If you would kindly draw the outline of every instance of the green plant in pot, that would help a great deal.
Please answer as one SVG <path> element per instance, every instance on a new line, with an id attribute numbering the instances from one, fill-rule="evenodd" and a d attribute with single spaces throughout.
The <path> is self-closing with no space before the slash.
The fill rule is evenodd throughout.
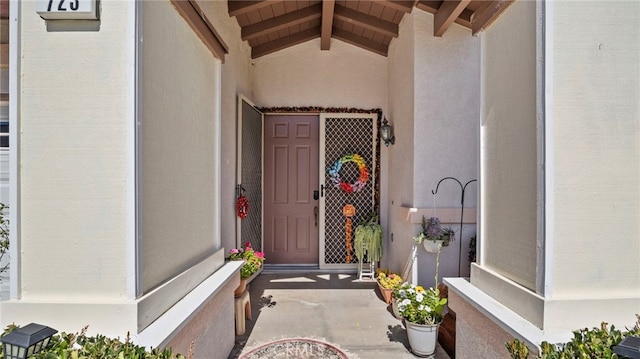
<path id="1" fill-rule="evenodd" d="M 417 355 L 422 356 L 432 355 L 435 351 L 439 324 L 442 320 L 442 313 L 447 302 L 447 298 L 440 298 L 440 291 L 436 288 L 425 289 L 421 286 L 408 283 L 404 283 L 395 291 L 394 295 L 397 296 L 397 304 L 399 313 L 404 320 L 412 352 Z"/>
<path id="2" fill-rule="evenodd" d="M 378 282 L 383 288 L 388 289 L 394 289 L 400 286 L 403 282 L 402 278 L 399 274 L 383 269 L 379 268 L 375 271 L 377 272 L 376 278 Z"/>
<path id="3" fill-rule="evenodd" d="M 252 246 L 248 241 L 243 248 L 238 249 L 236 248 L 231 249 L 227 258 L 229 260 L 245 260 L 245 264 L 241 268 L 241 279 L 246 279 L 250 277 L 259 270 L 262 266 L 265 258 L 263 252 L 255 251 Z"/>
<path id="4" fill-rule="evenodd" d="M 365 251 L 369 262 L 378 262 L 382 258 L 383 250 L 382 236 L 383 228 L 378 222 L 378 216 L 374 211 L 366 222 L 358 224 L 355 229 L 354 248 L 356 256 L 360 259 L 365 257 Z"/>
<path id="5" fill-rule="evenodd" d="M 378 268 L 376 271 L 376 280 L 378 284 L 381 294 L 386 303 L 390 305 L 392 298 L 392 294 L 395 288 L 399 286 L 403 283 L 403 279 L 399 274 L 392 272 L 387 269 Z"/>
<path id="6" fill-rule="evenodd" d="M 227 260 L 235 261 L 244 260 L 245 262 L 240 270 L 241 279 L 240 284 L 236 289 L 234 293 L 237 296 L 241 295 L 246 289 L 248 283 L 252 276 L 257 275 L 258 271 L 262 268 L 265 258 L 263 252 L 255 251 L 252 247 L 251 243 L 247 242 L 243 248 L 234 248 L 230 250 Z"/>
<path id="7" fill-rule="evenodd" d="M 423 215 L 422 219 L 421 228 L 417 235 L 413 238 L 416 243 L 422 244 L 428 252 L 436 253 L 443 247 L 447 247 L 455 238 L 455 232 L 449 227 L 442 227 L 440 220 L 436 217 L 431 217 L 427 220 Z"/>

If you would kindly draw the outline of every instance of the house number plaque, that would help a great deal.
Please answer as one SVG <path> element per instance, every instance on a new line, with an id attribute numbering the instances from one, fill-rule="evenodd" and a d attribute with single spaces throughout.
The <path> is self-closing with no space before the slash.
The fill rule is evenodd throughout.
<path id="1" fill-rule="evenodd" d="M 36 7 L 36 11 L 44 20 L 98 20 L 97 7 L 97 0 L 37 0 Z"/>

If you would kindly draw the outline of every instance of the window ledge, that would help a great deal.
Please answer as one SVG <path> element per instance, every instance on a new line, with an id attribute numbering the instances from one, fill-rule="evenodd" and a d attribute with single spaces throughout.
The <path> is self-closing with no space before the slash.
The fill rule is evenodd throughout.
<path id="1" fill-rule="evenodd" d="M 464 300 L 508 333 L 522 340 L 529 346 L 539 351 L 541 342 L 546 341 L 552 343 L 557 343 L 566 342 L 571 339 L 571 332 L 561 331 L 547 331 L 540 329 L 499 302 L 472 284 L 466 278 L 444 278 L 443 282 L 447 286 L 449 291 L 453 291 Z"/>
<path id="2" fill-rule="evenodd" d="M 230 261 L 212 274 L 199 285 L 136 336 L 134 342 L 139 345 L 157 348 L 178 328 L 186 321 L 211 297 L 217 294 L 239 271 L 244 262 L 242 261 Z"/>
<path id="3" fill-rule="evenodd" d="M 416 224 L 421 224 L 423 215 L 425 218 L 436 217 L 440 219 L 441 223 L 447 224 L 452 223 L 459 223 L 461 218 L 461 214 L 463 214 L 463 223 L 466 224 L 475 224 L 477 221 L 477 209 L 474 207 L 465 208 L 463 213 L 461 208 L 420 208 L 401 206 L 399 214 L 400 212 L 401 219 L 409 223 Z"/>

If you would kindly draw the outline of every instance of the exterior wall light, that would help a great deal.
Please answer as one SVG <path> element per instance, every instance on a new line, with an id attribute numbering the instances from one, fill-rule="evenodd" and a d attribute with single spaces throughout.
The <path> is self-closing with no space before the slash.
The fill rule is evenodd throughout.
<path id="1" fill-rule="evenodd" d="M 380 132 L 381 138 L 384 142 L 386 147 L 388 147 L 390 143 L 391 144 L 395 144 L 395 137 L 393 133 L 393 128 L 392 126 L 388 124 L 386 117 L 385 117 L 382 125 L 380 128 Z"/>
<path id="2" fill-rule="evenodd" d="M 5 359 L 25 359 L 37 353 L 48 345 L 51 338 L 57 331 L 57 330 L 38 324 L 32 323 L 14 330 L 0 339 L 2 342 Z"/>
<path id="3" fill-rule="evenodd" d="M 629 336 L 622 340 L 618 345 L 613 347 L 613 352 L 621 356 L 626 357 L 633 359 L 640 359 L 640 337 L 634 336 Z"/>

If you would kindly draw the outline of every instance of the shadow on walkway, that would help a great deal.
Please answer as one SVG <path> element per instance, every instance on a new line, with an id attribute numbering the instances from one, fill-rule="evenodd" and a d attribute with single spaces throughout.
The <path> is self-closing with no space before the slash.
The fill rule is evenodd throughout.
<path id="1" fill-rule="evenodd" d="M 291 337 L 299 337 L 321 339 L 333 344 L 357 358 L 364 359 L 414 358 L 410 351 L 407 336 L 402 321 L 393 316 L 390 306 L 386 305 L 378 291 L 376 283 L 370 280 L 358 281 L 355 273 L 315 272 L 262 273 L 249 284 L 253 321 L 246 321 L 246 333 L 236 337 L 236 344 L 229 358 L 236 358 L 253 348 L 271 341 Z M 438 346 L 436 353 L 437 359 L 449 359 L 446 353 Z"/>

